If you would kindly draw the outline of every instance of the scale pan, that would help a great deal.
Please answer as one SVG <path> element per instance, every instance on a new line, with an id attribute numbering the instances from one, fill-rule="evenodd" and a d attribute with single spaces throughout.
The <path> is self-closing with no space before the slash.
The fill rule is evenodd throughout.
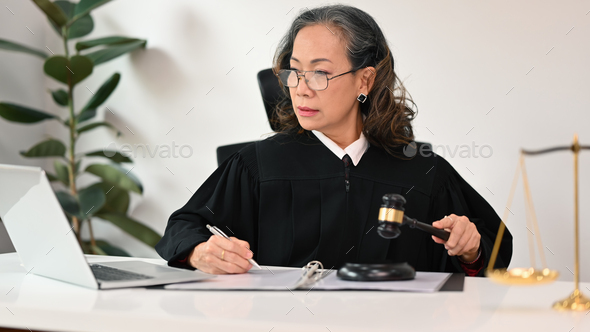
<path id="1" fill-rule="evenodd" d="M 551 283 L 557 279 L 559 275 L 559 272 L 555 270 L 551 270 L 547 268 L 540 270 L 532 268 L 513 268 L 509 270 L 505 269 L 495 269 L 490 272 L 486 270 L 486 276 L 490 278 L 493 281 L 501 284 L 512 285 L 535 285 Z"/>

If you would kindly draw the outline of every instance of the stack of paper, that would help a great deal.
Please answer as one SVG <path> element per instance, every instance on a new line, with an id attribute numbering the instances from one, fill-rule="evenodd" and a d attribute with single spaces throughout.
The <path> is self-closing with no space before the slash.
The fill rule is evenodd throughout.
<path id="1" fill-rule="evenodd" d="M 166 285 L 165 289 L 199 290 L 295 290 L 294 287 L 302 274 L 302 269 L 289 269 L 270 267 L 263 267 L 263 270 L 252 270 L 247 273 L 232 275 L 220 275 L 215 278 L 195 282 Z M 416 276 L 414 280 L 392 281 L 379 281 L 369 282 L 347 281 L 337 278 L 335 271 L 330 271 L 327 275 L 310 287 L 304 289 L 325 290 L 373 290 L 419 292 L 436 292 L 442 287 L 451 274 L 449 273 L 427 272 L 416 272 Z"/>

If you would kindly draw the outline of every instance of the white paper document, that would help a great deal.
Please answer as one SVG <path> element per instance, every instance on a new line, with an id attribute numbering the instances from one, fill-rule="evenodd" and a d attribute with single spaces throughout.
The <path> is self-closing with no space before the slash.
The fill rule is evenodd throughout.
<path id="1" fill-rule="evenodd" d="M 215 278 L 194 282 L 165 285 L 165 289 L 201 290 L 292 290 L 302 274 L 302 269 L 290 269 L 267 267 L 263 267 L 263 270 L 252 270 L 247 273 L 231 275 L 219 275 Z M 348 281 L 339 279 L 334 271 L 330 271 L 328 275 L 306 288 L 299 288 L 306 290 L 313 288 L 315 290 L 372 290 L 418 292 L 437 292 L 451 275 L 450 273 L 428 272 L 416 272 L 415 279 L 398 281 L 376 281 L 370 282 Z"/>

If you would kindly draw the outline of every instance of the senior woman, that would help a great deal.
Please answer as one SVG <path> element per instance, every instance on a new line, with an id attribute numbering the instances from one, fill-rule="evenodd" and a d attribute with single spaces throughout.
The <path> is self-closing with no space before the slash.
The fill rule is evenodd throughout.
<path id="1" fill-rule="evenodd" d="M 394 71 L 394 60 L 383 33 L 373 18 L 362 10 L 345 5 L 334 5 L 304 10 L 294 21 L 279 45 L 274 60 L 273 70 L 287 93 L 277 108 L 275 118 L 281 129 L 274 136 L 247 146 L 224 162 L 202 185 L 184 206 L 171 215 L 163 238 L 156 246 L 156 250 L 170 265 L 197 269 L 212 274 L 245 273 L 253 266 L 247 260 L 254 257 L 259 264 L 300 267 L 312 260 L 320 260 L 324 266 L 337 268 L 348 262 L 407 262 L 419 271 L 463 272 L 468 275 L 482 275 L 489 258 L 501 220 L 490 205 L 441 157 L 433 153 L 418 153 L 410 157 L 404 148 L 413 143 L 412 121 L 415 115 L 403 86 Z M 386 193 L 403 194 L 407 201 L 405 214 L 450 231 L 450 238 L 446 241 L 416 230 L 407 229 L 396 239 L 383 239 L 376 231 L 381 198 Z M 512 236 L 505 231 L 495 267 L 508 267 L 512 254 Z M 206 224 L 215 225 L 234 236 L 231 241 L 209 233 Z"/>

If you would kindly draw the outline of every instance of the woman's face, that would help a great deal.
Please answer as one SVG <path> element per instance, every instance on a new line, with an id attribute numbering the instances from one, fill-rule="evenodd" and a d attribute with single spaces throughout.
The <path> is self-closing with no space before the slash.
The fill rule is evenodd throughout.
<path id="1" fill-rule="evenodd" d="M 320 91 L 311 90 L 301 76 L 298 86 L 290 89 L 290 93 L 295 113 L 301 126 L 307 130 L 318 130 L 329 136 L 340 136 L 351 130 L 360 130 L 357 126 L 360 120 L 359 105 L 356 99 L 360 92 L 369 94 L 360 77 L 359 72 L 346 74 L 328 81 L 328 86 L 326 90 Z M 323 71 L 327 73 L 328 78 L 350 71 L 352 67 L 346 55 L 346 44 L 338 36 L 338 32 L 333 28 L 329 28 L 323 25 L 313 25 L 301 29 L 296 36 L 290 61 L 291 68 L 300 71 Z"/>

